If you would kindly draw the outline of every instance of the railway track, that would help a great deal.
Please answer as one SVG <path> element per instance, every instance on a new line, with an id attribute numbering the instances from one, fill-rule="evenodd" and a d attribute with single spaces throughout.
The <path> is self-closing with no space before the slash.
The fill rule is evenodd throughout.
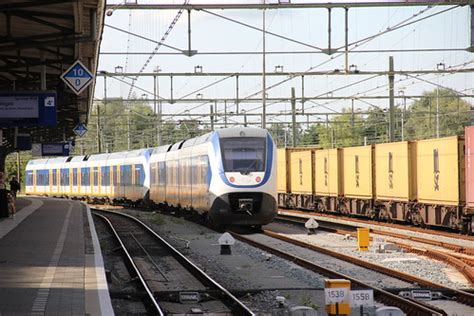
<path id="1" fill-rule="evenodd" d="M 445 237 L 452 238 L 474 242 L 474 236 L 461 234 L 458 232 L 451 232 L 441 228 L 436 229 L 432 228 L 428 228 L 416 226 L 410 226 L 406 224 L 393 223 L 383 222 L 366 218 L 362 219 L 358 217 L 332 214 L 324 213 L 316 213 L 308 211 L 303 211 L 292 209 L 283 209 L 278 209 L 279 214 L 286 213 L 290 213 L 299 214 L 304 216 L 313 215 L 317 216 L 320 218 L 329 218 L 338 220 L 353 221 L 355 226 L 356 223 L 363 224 L 370 224 L 379 226 L 399 229 L 413 232 L 417 233 L 432 234 L 437 236 L 441 236 Z"/>
<path id="2" fill-rule="evenodd" d="M 280 249 L 281 247 L 274 243 L 270 245 L 267 239 L 260 241 L 254 236 L 248 236 L 234 232 L 232 232 L 234 238 L 272 254 L 290 261 L 313 272 L 323 275 L 329 278 L 351 280 L 351 289 L 372 289 L 376 300 L 387 305 L 399 307 L 408 315 L 413 315 L 417 316 L 426 315 L 446 315 L 446 313 L 441 309 L 407 298 L 395 294 L 390 291 L 363 281 L 346 273 L 337 272 L 334 266 L 329 267 L 319 263 L 319 260 L 309 260 L 301 256 L 294 254 L 293 251 L 287 251 Z M 410 281 L 405 283 L 412 284 Z M 269 236 L 267 237 L 274 238 Z"/>
<path id="3" fill-rule="evenodd" d="M 127 262 L 131 276 L 140 283 L 144 293 L 144 300 L 151 314 L 164 315 L 182 314 L 201 311 L 201 314 L 224 315 L 253 315 L 255 314 L 227 290 L 207 275 L 161 237 L 139 220 L 127 214 L 95 209 L 94 213 L 107 223 L 117 240 Z"/>
<path id="4" fill-rule="evenodd" d="M 412 282 L 428 288 L 426 289 L 440 290 L 447 294 L 447 293 L 460 303 L 470 306 L 474 306 L 474 294 L 456 289 L 453 289 L 415 276 L 398 271 L 347 255 L 325 248 L 310 244 L 304 242 L 270 230 L 263 230 L 263 233 L 268 236 L 300 247 L 310 249 L 322 253 L 327 254 L 333 257 L 365 267 L 384 274 L 396 277 L 407 282 Z M 290 223 L 300 225 L 305 223 L 302 221 L 296 221 L 292 220 Z"/>
<path id="5" fill-rule="evenodd" d="M 474 248 L 459 245 L 443 241 L 413 236 L 405 235 L 398 233 L 388 231 L 384 231 L 371 228 L 371 232 L 379 235 L 397 239 L 393 242 L 406 251 L 422 255 L 445 262 L 449 265 L 454 267 L 460 272 L 474 285 Z M 321 220 L 318 216 L 317 220 L 321 229 L 341 234 L 347 234 L 356 235 L 356 231 L 359 226 L 328 221 Z M 300 212 L 296 212 L 294 216 L 288 213 L 278 215 L 277 220 L 285 221 L 303 225 L 307 220 L 307 218 L 302 218 Z M 408 240 L 425 246 L 413 246 L 403 241 Z M 447 250 L 445 251 L 434 249 L 432 246 Z"/>

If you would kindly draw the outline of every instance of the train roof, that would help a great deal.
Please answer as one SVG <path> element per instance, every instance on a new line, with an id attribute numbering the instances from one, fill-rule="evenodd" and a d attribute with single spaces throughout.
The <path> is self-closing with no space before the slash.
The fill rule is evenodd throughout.
<path id="1" fill-rule="evenodd" d="M 251 127 L 233 127 L 231 128 L 219 129 L 214 132 L 221 138 L 234 137 L 240 137 L 244 136 L 249 137 L 265 137 L 268 133 L 268 131 L 264 129 Z"/>
<path id="2" fill-rule="evenodd" d="M 164 153 L 168 151 L 169 151 L 169 150 L 171 146 L 170 144 L 166 144 L 168 145 L 164 145 L 153 149 L 152 154 L 157 154 Z"/>

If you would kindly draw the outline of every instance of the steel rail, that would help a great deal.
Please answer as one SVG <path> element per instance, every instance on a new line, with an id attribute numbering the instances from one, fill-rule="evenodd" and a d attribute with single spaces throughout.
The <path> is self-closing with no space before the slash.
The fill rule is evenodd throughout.
<path id="1" fill-rule="evenodd" d="M 311 213 L 292 209 L 288 209 L 278 208 L 279 215 L 284 215 L 287 213 L 293 213 L 289 216 L 293 216 L 292 214 L 304 215 L 305 217 L 313 215 L 320 217 L 333 218 L 333 219 L 349 221 L 364 224 L 371 224 L 376 223 L 376 225 L 381 226 L 392 228 L 396 228 L 409 231 L 427 234 L 433 233 L 433 234 L 456 239 L 460 239 L 474 242 L 474 236 L 462 235 L 458 233 L 447 232 L 445 231 L 420 229 L 420 228 L 404 225 L 393 223 L 381 222 L 373 220 L 367 219 L 369 218 L 363 219 L 358 218 L 325 213 Z M 338 223 L 338 225 L 345 226 L 350 226 L 350 224 Z"/>
<path id="2" fill-rule="evenodd" d="M 239 315 L 255 315 L 250 309 L 226 289 L 210 277 L 165 240 L 143 222 L 136 218 L 128 214 L 105 210 L 100 210 L 100 212 L 108 213 L 124 217 L 137 223 L 165 247 L 166 247 L 170 254 L 194 276 L 201 282 L 212 290 L 216 291 L 220 294 L 219 299 L 227 306 L 231 309 L 232 313 Z"/>
<path id="3" fill-rule="evenodd" d="M 474 248 L 470 247 L 467 247 L 451 243 L 435 240 L 420 237 L 404 235 L 399 233 L 378 230 L 376 229 L 370 228 L 370 231 L 376 234 L 381 235 L 397 238 L 403 239 L 426 244 L 441 247 L 465 255 L 474 256 Z M 286 221 L 291 221 L 297 224 L 304 224 L 307 220 L 298 216 L 294 216 L 287 214 L 280 214 L 276 218 Z M 332 224 L 338 226 L 346 227 L 349 229 L 346 231 L 340 231 L 346 233 L 353 233 L 358 227 L 353 225 L 341 223 L 335 223 L 323 220 L 324 223 Z M 326 227 L 326 228 L 338 231 L 339 230 Z"/>
<path id="4" fill-rule="evenodd" d="M 97 216 L 107 223 L 108 227 L 113 233 L 117 241 L 119 242 L 121 250 L 129 264 L 132 268 L 132 272 L 135 273 L 139 280 L 141 285 L 145 290 L 147 294 L 148 299 L 151 303 L 152 306 L 157 314 L 157 315 L 164 316 L 165 314 L 154 297 L 153 292 L 151 291 L 130 254 L 127 250 L 122 240 L 118 234 L 110 220 L 104 216 L 97 213 L 97 211 L 102 212 L 104 211 L 96 209 L 97 210 L 92 213 Z"/>
<path id="5" fill-rule="evenodd" d="M 391 277 L 395 277 L 401 280 L 422 285 L 432 289 L 440 289 L 447 290 L 455 294 L 457 299 L 459 302 L 470 306 L 474 306 L 474 294 L 469 293 L 464 291 L 451 288 L 419 277 L 395 270 L 348 255 L 340 253 L 321 247 L 303 242 L 280 234 L 269 230 L 264 230 L 263 233 L 268 236 L 274 238 L 305 248 L 318 252 L 323 253 L 336 258 L 382 273 Z"/>
<path id="6" fill-rule="evenodd" d="M 409 315 L 418 316 L 446 315 L 445 312 L 435 307 L 427 306 L 419 302 L 398 296 L 380 288 L 375 287 L 354 278 L 316 264 L 305 259 L 277 249 L 268 246 L 236 233 L 231 232 L 234 238 L 282 258 L 290 261 L 300 266 L 317 273 L 333 278 L 350 280 L 352 284 L 357 287 L 371 289 L 374 291 L 375 298 L 385 304 L 395 306 L 401 309 Z"/>
<path id="7" fill-rule="evenodd" d="M 342 260 L 354 262 L 358 265 L 369 267 L 370 269 L 389 275 L 393 275 L 409 282 L 416 282 L 425 286 L 436 288 L 449 290 L 457 295 L 456 297 L 459 302 L 470 306 L 474 306 L 474 294 L 459 290 L 450 288 L 446 286 L 429 281 L 418 277 L 393 270 L 357 258 L 332 251 L 324 248 L 309 244 L 287 237 L 278 234 L 270 231 L 263 231 L 271 237 L 283 240 L 290 243 L 296 244 L 301 247 L 305 247 L 320 252 L 324 253 Z M 438 251 L 418 248 L 398 242 L 394 242 L 406 251 L 429 257 L 437 260 L 446 262 L 455 268 L 465 276 L 471 284 L 474 284 L 474 270 L 467 264 L 451 255 Z M 279 219 L 300 225 L 304 225 L 303 221 L 281 217 Z M 347 232 L 335 230 L 337 233 L 346 234 Z M 352 231 L 347 231 L 352 234 Z"/>

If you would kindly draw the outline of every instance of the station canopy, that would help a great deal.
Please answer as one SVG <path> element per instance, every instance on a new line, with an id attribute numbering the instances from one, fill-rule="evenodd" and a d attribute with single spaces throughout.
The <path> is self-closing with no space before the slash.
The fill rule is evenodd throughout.
<path id="1" fill-rule="evenodd" d="M 74 136 L 73 129 L 78 123 L 86 123 L 89 111 L 91 107 L 94 88 L 93 83 L 78 96 L 65 85 L 59 76 L 77 60 L 81 61 L 94 75 L 97 69 L 99 46 L 103 27 L 105 0 L 1 0 L 0 5 L 0 91 L 5 92 L 17 91 L 18 92 L 48 90 L 57 91 L 57 127 L 19 127 L 19 133 L 27 133 L 31 134 L 33 142 L 59 142 Z M 9 127 L 3 130 L 3 151 L 11 152 L 13 148 L 14 128 Z"/>

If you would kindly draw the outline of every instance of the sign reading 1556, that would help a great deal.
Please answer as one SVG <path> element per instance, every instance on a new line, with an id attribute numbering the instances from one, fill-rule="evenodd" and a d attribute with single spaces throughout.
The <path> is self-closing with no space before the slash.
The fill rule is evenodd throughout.
<path id="1" fill-rule="evenodd" d="M 61 75 L 61 78 L 68 86 L 72 90 L 78 95 L 87 88 L 94 78 L 93 74 L 78 60 L 72 64 L 72 66 Z"/>

